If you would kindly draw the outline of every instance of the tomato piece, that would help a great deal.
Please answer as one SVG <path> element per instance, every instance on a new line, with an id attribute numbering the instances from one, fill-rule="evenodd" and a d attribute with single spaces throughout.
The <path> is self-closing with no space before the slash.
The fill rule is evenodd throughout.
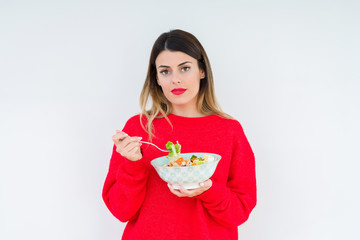
<path id="1" fill-rule="evenodd" d="M 177 163 L 180 167 L 181 165 L 181 164 L 184 160 L 182 157 L 178 159 L 174 162 Z"/>

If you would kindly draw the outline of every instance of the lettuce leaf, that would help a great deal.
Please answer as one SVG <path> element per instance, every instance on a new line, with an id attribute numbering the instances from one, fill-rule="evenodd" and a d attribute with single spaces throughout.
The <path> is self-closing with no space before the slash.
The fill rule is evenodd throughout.
<path id="1" fill-rule="evenodd" d="M 175 157 L 180 157 L 180 153 L 181 145 L 177 143 L 178 144 L 174 144 L 170 141 L 168 141 L 167 145 L 166 143 L 166 148 L 170 151 L 168 155 L 168 157 L 172 158 Z"/>

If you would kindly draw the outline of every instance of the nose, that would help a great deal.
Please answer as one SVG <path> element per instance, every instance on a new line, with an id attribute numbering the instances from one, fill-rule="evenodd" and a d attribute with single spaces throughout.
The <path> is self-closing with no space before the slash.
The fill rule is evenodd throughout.
<path id="1" fill-rule="evenodd" d="M 173 72 L 172 77 L 171 79 L 172 83 L 177 84 L 175 83 L 180 83 L 181 82 L 180 77 L 176 72 Z"/>

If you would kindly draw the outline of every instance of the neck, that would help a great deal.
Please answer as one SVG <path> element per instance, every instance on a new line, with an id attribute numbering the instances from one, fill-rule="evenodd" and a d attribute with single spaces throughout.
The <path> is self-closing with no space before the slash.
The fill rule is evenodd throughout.
<path id="1" fill-rule="evenodd" d="M 186 117 L 204 117 L 205 115 L 199 111 L 197 110 L 195 106 L 192 108 L 177 106 L 173 106 L 173 109 L 171 113 L 175 115 Z"/>

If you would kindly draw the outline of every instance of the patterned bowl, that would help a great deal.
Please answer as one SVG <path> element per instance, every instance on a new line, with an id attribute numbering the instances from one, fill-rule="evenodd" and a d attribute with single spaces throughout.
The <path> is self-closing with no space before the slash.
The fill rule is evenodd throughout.
<path id="1" fill-rule="evenodd" d="M 179 189 L 179 185 L 181 185 L 186 189 L 194 189 L 199 187 L 199 183 L 204 181 L 210 178 L 213 174 L 221 157 L 220 155 L 211 153 L 200 153 L 181 153 L 181 156 L 185 159 L 190 159 L 192 155 L 195 155 L 203 158 L 205 154 L 213 156 L 215 160 L 213 161 L 209 161 L 204 164 L 192 166 L 179 166 L 167 167 L 167 164 L 169 164 L 169 159 L 165 156 L 157 158 L 151 161 L 152 165 L 156 170 L 161 179 L 170 184 L 172 184 L 174 189 Z"/>

